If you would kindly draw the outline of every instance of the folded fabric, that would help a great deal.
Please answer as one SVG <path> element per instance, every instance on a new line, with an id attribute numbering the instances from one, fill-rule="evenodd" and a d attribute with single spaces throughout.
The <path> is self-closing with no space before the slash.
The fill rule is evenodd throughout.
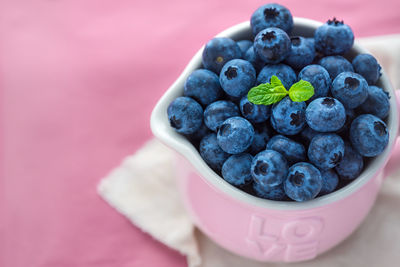
<path id="1" fill-rule="evenodd" d="M 233 254 L 215 244 L 196 229 L 181 203 L 177 187 L 174 165 L 174 152 L 153 138 L 133 155 L 128 157 L 99 184 L 98 192 L 108 203 L 125 216 L 134 224 L 159 241 L 187 256 L 188 266 L 231 266 L 285 266 L 285 264 L 261 263 L 249 260 Z M 372 211 L 358 230 L 339 246 L 309 262 L 294 264 L 298 266 L 364 266 L 367 262 L 369 266 L 398 266 L 400 245 L 400 215 L 397 208 L 400 204 L 400 171 L 387 178 Z M 390 77 L 395 88 L 400 88 L 400 35 L 393 35 L 361 39 L 360 42 L 376 56 Z"/>
<path id="2" fill-rule="evenodd" d="M 187 256 L 188 262 L 190 266 L 199 266 L 200 262 L 200 256 L 198 251 L 196 239 L 194 237 L 194 226 L 184 209 L 179 197 L 173 166 L 174 152 L 155 139 L 153 139 L 145 144 L 142 148 L 133 155 L 126 158 L 121 165 L 111 172 L 108 177 L 102 180 L 98 188 L 100 195 L 112 206 L 127 217 L 130 221 L 157 240 Z"/>

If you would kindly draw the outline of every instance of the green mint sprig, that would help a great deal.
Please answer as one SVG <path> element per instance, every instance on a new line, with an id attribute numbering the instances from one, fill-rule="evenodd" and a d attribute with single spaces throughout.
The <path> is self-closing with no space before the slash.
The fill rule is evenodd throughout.
<path id="1" fill-rule="evenodd" d="M 280 80 L 277 76 L 273 75 L 270 80 L 270 83 L 264 83 L 252 88 L 248 93 L 248 100 L 252 103 L 259 105 L 270 105 L 274 103 L 278 102 L 283 99 L 288 94 L 292 101 L 297 102 L 301 102 L 306 101 L 311 98 L 314 94 L 314 88 L 308 81 L 302 80 L 292 85 L 288 92 Z"/>

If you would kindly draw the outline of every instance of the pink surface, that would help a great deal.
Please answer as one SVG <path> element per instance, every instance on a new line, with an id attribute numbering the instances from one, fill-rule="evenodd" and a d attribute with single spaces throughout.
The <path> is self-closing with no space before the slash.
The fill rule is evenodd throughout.
<path id="1" fill-rule="evenodd" d="M 0 53 L 0 85 L 2 96 L 0 121 L 3 152 L 0 157 L 2 170 L 1 186 L 5 189 L 1 199 L 0 238 L 0 265 L 7 267 L 34 266 L 185 266 L 185 259 L 144 234 L 101 200 L 96 193 L 96 186 L 100 179 L 125 156 L 132 153 L 151 135 L 148 122 L 151 109 L 159 97 L 175 79 L 197 49 L 215 34 L 229 26 L 248 19 L 252 11 L 264 1 L 234 3 L 230 1 L 114 1 L 28 1 L 14 0 L 0 3 L 0 30 L 1 34 Z M 353 27 L 356 37 L 400 32 L 399 1 L 389 1 L 307 1 L 278 1 L 288 6 L 294 15 L 323 20 L 333 16 L 343 19 Z"/>

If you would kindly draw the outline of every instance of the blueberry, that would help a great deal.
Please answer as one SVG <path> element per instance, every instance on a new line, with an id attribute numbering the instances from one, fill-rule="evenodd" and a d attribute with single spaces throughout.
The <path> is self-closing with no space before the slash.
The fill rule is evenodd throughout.
<path id="1" fill-rule="evenodd" d="M 224 163 L 222 167 L 222 177 L 228 182 L 233 185 L 238 186 L 243 186 L 251 182 L 252 180 L 250 169 L 253 157 L 250 154 L 244 153 L 236 155 L 230 156 Z"/>
<path id="2" fill-rule="evenodd" d="M 229 95 L 235 97 L 240 97 L 244 95 L 254 86 L 256 79 L 256 72 L 254 68 L 251 63 L 245 60 L 241 59 L 235 59 L 227 62 L 223 67 L 220 74 L 219 79 L 221 85 L 224 91 Z"/>
<path id="3" fill-rule="evenodd" d="M 308 149 L 308 157 L 310 162 L 320 169 L 329 169 L 335 167 L 342 159 L 344 152 L 344 142 L 342 138 L 336 134 L 329 133 L 327 134 L 321 134 L 317 135 L 312 139 Z"/>
<path id="4" fill-rule="evenodd" d="M 314 94 L 310 100 L 311 101 L 319 97 L 329 96 L 328 95 L 331 83 L 331 79 L 329 74 L 327 70 L 323 67 L 319 65 L 309 65 L 305 67 L 300 71 L 299 76 L 299 80 L 304 80 L 310 82 L 314 88 Z"/>
<path id="5" fill-rule="evenodd" d="M 184 96 L 192 97 L 201 104 L 205 106 L 219 99 L 222 93 L 221 87 L 220 86 L 219 79 L 217 75 L 211 71 L 204 69 L 199 69 L 192 72 L 186 80 L 184 86 Z"/>
<path id="6" fill-rule="evenodd" d="M 255 53 L 254 48 L 252 45 L 245 53 L 243 58 L 251 63 L 255 69 L 257 73 L 260 71 L 265 64 L 265 62 Z"/>
<path id="7" fill-rule="evenodd" d="M 290 38 L 291 42 L 291 50 L 289 54 L 285 60 L 285 63 L 295 69 L 301 69 L 306 66 L 313 62 L 315 55 L 315 49 L 313 44 L 305 38 L 299 36 L 295 36 Z"/>
<path id="8" fill-rule="evenodd" d="M 257 78 L 257 84 L 266 83 L 270 83 L 270 80 L 273 75 L 277 76 L 281 81 L 284 86 L 287 90 L 297 81 L 297 76 L 293 69 L 289 66 L 284 64 L 278 64 L 274 65 L 265 65 L 260 72 Z"/>
<path id="9" fill-rule="evenodd" d="M 240 102 L 240 110 L 243 117 L 253 123 L 259 123 L 264 122 L 270 117 L 271 109 L 270 111 L 270 106 L 266 105 L 258 105 L 251 103 L 248 99 L 246 94 L 245 96 L 243 96 Z"/>
<path id="10" fill-rule="evenodd" d="M 352 65 L 348 60 L 341 56 L 329 56 L 322 58 L 319 62 L 319 64 L 327 70 L 332 80 L 334 80 L 337 76 L 338 75 L 343 72 L 354 72 L 353 66 Z"/>
<path id="11" fill-rule="evenodd" d="M 265 150 L 267 143 L 269 140 L 271 134 L 267 124 L 263 123 L 261 124 L 255 124 L 254 127 L 254 136 L 253 141 L 250 147 L 250 153 L 254 155 L 255 154 L 259 153 L 260 151 Z"/>
<path id="12" fill-rule="evenodd" d="M 309 37 L 307 38 L 306 39 L 306 40 L 310 46 L 314 47 L 314 51 L 315 49 L 315 39 L 313 37 Z"/>
<path id="13" fill-rule="evenodd" d="M 217 136 L 215 133 L 211 133 L 202 138 L 201 142 L 200 140 L 199 150 L 200 154 L 204 161 L 214 170 L 220 172 L 224 162 L 229 158 L 230 154 L 227 153 L 220 148 L 217 141 Z"/>
<path id="14" fill-rule="evenodd" d="M 239 106 L 241 98 L 242 97 L 237 97 L 231 96 L 227 94 L 224 92 L 223 96 L 220 98 L 226 100 L 233 102 L 235 105 Z"/>
<path id="15" fill-rule="evenodd" d="M 203 123 L 202 123 L 201 127 L 195 132 L 191 134 L 187 135 L 186 135 L 190 141 L 194 142 L 198 142 L 199 141 L 206 135 L 210 133 L 210 131 L 207 126 Z"/>
<path id="16" fill-rule="evenodd" d="M 346 119 L 346 115 L 344 106 L 339 101 L 334 98 L 328 97 L 322 97 L 314 100 L 308 105 L 305 114 L 307 123 L 309 127 L 316 131 L 321 132 L 331 132 L 339 130 L 344 124 Z"/>
<path id="17" fill-rule="evenodd" d="M 177 132 L 184 134 L 191 134 L 197 131 L 201 127 L 203 119 L 203 109 L 200 104 L 196 102 L 196 101 L 189 97 L 178 97 L 173 101 L 169 104 L 167 111 L 170 124 Z"/>
<path id="18" fill-rule="evenodd" d="M 346 119 L 345 123 L 342 128 L 337 131 L 337 132 L 342 134 L 343 133 L 345 134 L 350 127 L 350 126 L 352 122 L 356 116 L 354 109 L 352 109 L 346 108 L 345 111 L 346 115 Z"/>
<path id="19" fill-rule="evenodd" d="M 252 15 L 250 21 L 251 26 L 254 36 L 264 29 L 270 27 L 276 27 L 288 32 L 289 34 L 293 26 L 293 18 L 290 12 L 287 8 L 283 6 L 278 4 L 271 3 L 262 6 L 257 9 Z"/>
<path id="20" fill-rule="evenodd" d="M 257 196 L 266 199 L 281 201 L 286 199 L 286 195 L 282 184 L 275 186 L 261 186 L 263 185 L 257 183 L 253 183 L 253 188 Z"/>
<path id="21" fill-rule="evenodd" d="M 368 96 L 365 102 L 361 105 L 361 109 L 366 113 L 368 113 L 376 116 L 382 119 L 386 118 L 388 115 L 390 107 L 389 98 L 388 94 L 380 88 L 375 86 L 369 86 L 367 92 L 368 90 Z"/>
<path id="22" fill-rule="evenodd" d="M 380 77 L 381 75 L 381 67 L 377 61 L 372 55 L 368 54 L 359 54 L 353 59 L 352 64 L 354 68 L 355 72 L 356 72 L 362 75 L 370 85 L 372 85 L 376 83 Z"/>
<path id="23" fill-rule="evenodd" d="M 284 136 L 280 135 L 275 135 L 268 141 L 267 145 L 267 149 L 274 150 L 278 152 L 284 156 L 288 162 L 289 166 L 297 162 L 304 161 L 306 160 L 306 155 L 304 146 L 300 143 L 294 141 Z"/>
<path id="24" fill-rule="evenodd" d="M 325 170 L 320 170 L 321 175 L 322 179 L 322 186 L 320 191 L 320 195 L 324 195 L 333 192 L 336 188 L 338 184 L 339 180 L 339 178 L 334 169 L 329 169 Z M 346 149 L 345 152 L 346 154 Z"/>
<path id="25" fill-rule="evenodd" d="M 261 59 L 265 62 L 269 64 L 275 64 L 280 62 L 286 58 L 289 54 L 291 49 L 291 44 L 289 36 L 282 30 L 278 28 L 266 28 L 258 33 L 254 41 L 254 47 L 255 51 Z"/>
<path id="26" fill-rule="evenodd" d="M 324 24 L 316 29 L 314 36 L 315 42 L 315 48 L 319 51 L 326 55 L 336 55 L 343 54 L 350 50 L 353 45 L 354 41 L 354 35 L 351 29 L 348 25 L 344 24 L 343 21 L 339 21 L 334 18 L 333 20 L 329 20 Z"/>
<path id="27" fill-rule="evenodd" d="M 353 146 L 362 156 L 369 157 L 373 157 L 377 156 L 383 152 L 387 145 L 389 140 L 389 135 L 388 130 L 386 124 L 382 120 L 375 116 L 370 114 L 364 114 L 357 117 L 352 123 L 350 129 L 350 140 Z"/>
<path id="28" fill-rule="evenodd" d="M 224 121 L 228 118 L 240 115 L 238 107 L 232 102 L 230 101 L 221 100 L 219 101 L 214 102 L 207 106 L 204 112 L 204 122 L 209 129 L 213 131 L 217 131 L 217 129 L 223 121 Z"/>
<path id="29" fill-rule="evenodd" d="M 284 189 L 288 197 L 296 201 L 300 202 L 310 200 L 316 197 L 320 191 L 322 186 L 322 179 L 320 171 L 310 163 L 300 162 L 295 164 L 289 168 L 287 178 L 284 182 Z"/>
<path id="30" fill-rule="evenodd" d="M 285 135 L 294 135 L 299 133 L 303 128 L 305 124 L 305 116 L 306 104 L 303 102 L 294 102 L 288 97 L 284 97 L 281 101 L 276 103 L 272 105 L 271 120 L 271 124 L 274 129 L 278 132 Z"/>
<path id="31" fill-rule="evenodd" d="M 245 119 L 241 117 L 231 117 L 223 122 L 219 127 L 217 137 L 219 146 L 226 152 L 232 154 L 238 154 L 244 152 L 252 144 L 254 136 L 254 129 L 251 123 Z"/>
<path id="32" fill-rule="evenodd" d="M 241 40 L 237 42 L 237 44 L 239 47 L 242 53 L 242 58 L 243 58 L 245 54 L 250 47 L 252 47 L 253 44 L 254 43 L 248 40 Z"/>
<path id="33" fill-rule="evenodd" d="M 279 153 L 273 150 L 264 150 L 256 155 L 253 159 L 251 166 L 251 173 L 253 177 L 255 183 L 259 184 L 264 188 L 273 187 L 282 184 L 287 174 L 287 168 L 288 168 L 286 159 Z"/>
<path id="34" fill-rule="evenodd" d="M 210 40 L 205 46 L 202 56 L 202 62 L 204 67 L 218 74 L 219 74 L 221 70 L 225 63 L 233 59 L 241 58 L 242 53 L 240 49 L 236 42 L 229 38 L 222 37 L 218 37 Z"/>
<path id="35" fill-rule="evenodd" d="M 315 56 L 313 61 L 312 64 L 318 64 L 318 63 L 325 55 L 319 51 L 315 49 L 315 39 L 313 38 L 308 38 L 306 39 L 310 42 L 308 43 L 313 46 L 315 51 Z"/>
<path id="36" fill-rule="evenodd" d="M 340 178 L 344 180 L 352 180 L 358 177 L 362 170 L 364 165 L 363 162 L 363 157 L 355 150 L 353 148 L 350 144 L 351 143 L 345 143 L 345 151 L 343 159 L 335 168 L 336 171 Z"/>
<path id="37" fill-rule="evenodd" d="M 300 136 L 304 143 L 308 145 L 315 136 L 319 134 L 320 133 L 316 131 L 311 128 L 307 125 L 306 125 L 302 131 L 301 130 Z"/>
<path id="38" fill-rule="evenodd" d="M 360 75 L 356 73 L 350 72 L 343 72 L 336 77 L 333 81 L 331 91 L 333 96 L 337 99 L 347 108 L 355 108 L 362 104 L 366 100 L 368 96 L 368 84 L 364 78 Z"/>

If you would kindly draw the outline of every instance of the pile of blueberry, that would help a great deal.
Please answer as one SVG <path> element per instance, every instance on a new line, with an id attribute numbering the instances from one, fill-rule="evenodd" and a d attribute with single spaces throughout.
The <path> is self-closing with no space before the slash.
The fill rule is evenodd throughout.
<path id="1" fill-rule="evenodd" d="M 178 132 L 186 136 L 198 149 L 202 158 L 211 168 L 230 184 L 259 197 L 274 200 L 285 200 L 306 201 L 329 193 L 342 187 L 359 176 L 367 160 L 381 154 L 388 144 L 389 134 L 384 120 L 389 115 L 389 94 L 375 85 L 380 77 L 381 68 L 374 56 L 367 54 L 359 54 L 351 62 L 342 56 L 352 48 L 354 40 L 353 32 L 349 26 L 335 19 L 329 20 L 315 31 L 314 38 L 289 35 L 294 23 L 289 9 L 277 4 L 267 4 L 257 9 L 251 16 L 251 26 L 255 41 L 245 40 L 235 41 L 229 38 L 214 38 L 206 44 L 202 57 L 203 68 L 195 70 L 187 79 L 184 85 L 184 95 L 175 99 L 168 107 L 168 116 L 171 126 Z M 247 94 L 252 87 L 269 82 L 273 75 L 277 76 L 286 89 L 300 80 L 308 81 L 314 88 L 314 95 L 307 102 L 294 102 L 288 96 L 273 105 L 256 105 L 249 101 Z"/>

